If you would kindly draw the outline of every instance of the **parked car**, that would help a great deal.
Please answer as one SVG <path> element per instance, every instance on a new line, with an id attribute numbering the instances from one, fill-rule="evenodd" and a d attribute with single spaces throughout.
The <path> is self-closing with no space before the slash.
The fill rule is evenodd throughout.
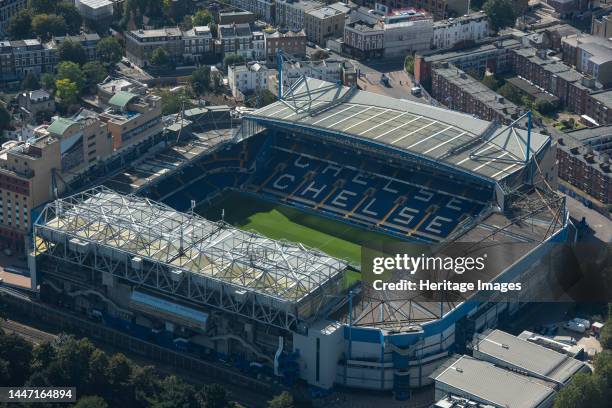
<path id="1" fill-rule="evenodd" d="M 584 325 L 573 320 L 570 320 L 564 324 L 564 328 L 568 330 L 583 334 L 586 330 L 586 328 Z"/>

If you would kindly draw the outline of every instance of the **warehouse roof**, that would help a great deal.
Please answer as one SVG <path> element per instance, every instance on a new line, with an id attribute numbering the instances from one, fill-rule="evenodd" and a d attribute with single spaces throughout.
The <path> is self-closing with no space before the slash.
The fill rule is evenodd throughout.
<path id="1" fill-rule="evenodd" d="M 514 408 L 535 408 L 551 397 L 554 392 L 552 385 L 542 381 L 518 374 L 512 372 L 489 363 L 466 356 L 463 356 L 435 378 L 436 388 L 440 387 L 439 382 L 455 389 L 461 390 L 461 396 L 469 396 L 471 399 L 501 407 Z"/>
<path id="2" fill-rule="evenodd" d="M 494 330 L 488 334 L 479 336 L 474 347 L 477 351 L 503 363 L 496 362 L 499 366 L 507 364 L 513 368 L 523 370 L 530 375 L 534 375 L 544 379 L 564 384 L 575 374 L 584 368 L 584 363 L 571 357 L 539 345 L 519 338 L 508 333 L 498 330 Z"/>
<path id="3" fill-rule="evenodd" d="M 312 78 L 301 80 L 285 93 L 284 99 L 246 115 L 245 119 L 255 121 L 265 126 L 270 124 L 283 125 L 288 127 L 299 126 L 342 135 L 403 152 L 468 173 L 495 180 L 501 180 L 523 168 L 526 154 L 527 131 L 515 128 L 500 128 L 489 122 L 477 119 L 469 115 L 407 100 L 394 98 L 341 86 Z M 549 137 L 532 132 L 531 143 L 531 154 L 540 152 L 549 141 Z"/>

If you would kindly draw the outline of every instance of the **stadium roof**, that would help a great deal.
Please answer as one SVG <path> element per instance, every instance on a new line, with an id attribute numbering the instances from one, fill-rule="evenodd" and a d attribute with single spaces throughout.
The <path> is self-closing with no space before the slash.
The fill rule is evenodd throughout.
<path id="1" fill-rule="evenodd" d="M 405 152 L 438 164 L 442 163 L 452 168 L 492 180 L 499 181 L 523 168 L 526 155 L 527 131 L 522 129 L 496 127 L 489 122 L 477 119 L 469 115 L 428 105 L 357 90 L 312 78 L 299 80 L 284 96 L 283 101 L 279 101 L 244 116 L 265 126 L 271 124 L 284 125 L 288 127 L 302 126 L 342 135 Z M 551 139 L 547 136 L 531 132 L 531 154 L 540 152 Z"/>
<path id="2" fill-rule="evenodd" d="M 531 342 L 524 340 L 505 332 L 498 330 L 494 330 L 488 334 L 478 336 L 474 347 L 477 352 L 491 357 L 500 365 L 507 365 L 544 379 L 563 384 L 567 383 L 571 377 L 584 367 L 584 363 L 571 357 Z"/>
<path id="3" fill-rule="evenodd" d="M 144 198 L 131 195 L 122 195 L 103 187 L 98 187 L 47 205 L 36 224 L 36 233 L 39 241 L 43 237 L 54 243 L 67 241 L 80 247 L 95 246 L 97 253 L 109 254 L 119 260 L 138 259 L 162 266 L 175 273 L 192 273 L 223 286 L 228 290 L 257 294 L 284 303 L 296 303 L 340 275 L 346 266 L 344 262 L 303 246 L 280 241 L 274 241 L 254 233 L 239 230 L 225 224 L 207 220 L 195 214 L 182 213 Z M 37 242 L 38 251 L 45 252 L 44 243 Z"/>
<path id="4" fill-rule="evenodd" d="M 543 402 L 550 398 L 554 391 L 552 384 L 548 384 L 540 380 L 517 374 L 489 363 L 466 356 L 462 356 L 435 378 L 436 388 L 440 387 L 439 382 L 455 389 L 462 390 L 462 396 L 469 395 L 473 399 L 499 407 L 518 408 L 540 407 Z"/>

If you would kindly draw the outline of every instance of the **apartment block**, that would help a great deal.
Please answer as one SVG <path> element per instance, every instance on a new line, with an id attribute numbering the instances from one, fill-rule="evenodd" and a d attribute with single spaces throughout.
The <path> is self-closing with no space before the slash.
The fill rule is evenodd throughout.
<path id="1" fill-rule="evenodd" d="M 37 39 L 25 39 L 27 40 L 9 41 L 0 41 L 0 87 L 14 87 L 29 74 L 33 74 L 37 76 L 43 73 L 50 73 L 54 72 L 57 61 L 57 50 L 49 43 L 43 44 Z"/>
<path id="2" fill-rule="evenodd" d="M 346 52 L 358 58 L 365 58 L 378 57 L 384 55 L 384 28 L 377 22 L 373 23 L 365 21 L 359 20 L 352 22 L 347 22 L 344 29 L 344 46 Z"/>
<path id="3" fill-rule="evenodd" d="M 431 14 L 415 9 L 399 9 L 397 10 L 392 10 L 385 14 L 381 21 L 384 29 L 384 55 L 387 57 L 399 57 L 407 55 L 416 51 L 428 50 L 431 45 L 431 40 L 433 36 L 433 19 Z"/>
<path id="4" fill-rule="evenodd" d="M 305 13 L 305 31 L 309 40 L 314 42 L 322 46 L 325 46 L 326 40 L 329 39 L 341 37 L 343 34 L 346 14 L 332 7 L 324 7 L 312 10 Z"/>
<path id="5" fill-rule="evenodd" d="M 88 61 L 97 61 L 97 45 L 100 40 L 100 36 L 96 33 L 81 33 L 81 34 L 72 36 L 68 36 L 52 37 L 51 43 L 53 47 L 58 48 L 63 42 L 67 41 L 71 41 L 79 44 L 84 48 Z"/>
<path id="6" fill-rule="evenodd" d="M 609 6 L 597 12 L 594 12 L 592 16 L 591 33 L 594 36 L 602 38 L 607 39 L 612 37 L 612 16 L 609 14 L 612 10 Z"/>
<path id="7" fill-rule="evenodd" d="M 270 29 L 268 30 L 264 30 L 264 44 L 266 59 L 267 62 L 274 62 L 278 50 L 282 50 L 286 54 L 294 56 L 300 59 L 304 58 L 306 54 L 306 48 L 307 38 L 304 30 L 280 30 Z"/>
<path id="8" fill-rule="evenodd" d="M 370 7 L 375 9 L 377 4 L 383 5 L 391 9 L 415 8 L 422 9 L 432 14 L 435 20 L 440 20 L 462 16 L 469 13 L 469 0 L 362 0 L 357 2 L 358 4 Z"/>
<path id="9" fill-rule="evenodd" d="M 11 17 L 18 13 L 20 11 L 26 8 L 27 4 L 27 0 L 0 0 L 0 37 L 5 34 Z"/>
<path id="10" fill-rule="evenodd" d="M 495 121 L 502 124 L 508 124 L 519 117 L 521 113 L 520 108 L 463 71 L 449 63 L 441 63 L 432 68 L 432 97 L 449 108 L 474 115 L 481 119 L 489 121 Z"/>
<path id="11" fill-rule="evenodd" d="M 160 29 L 144 30 L 142 29 L 125 32 L 126 50 L 126 56 L 132 62 L 141 67 L 146 67 L 150 65 L 150 60 L 153 52 L 158 48 L 164 49 L 172 62 L 178 62 L 182 59 L 184 47 L 183 40 L 183 32 L 177 27 L 169 27 Z"/>
<path id="12" fill-rule="evenodd" d="M 608 125 L 612 124 L 612 90 L 596 92 L 589 95 L 586 99 L 586 106 L 583 113 L 595 121 L 598 125 Z"/>
<path id="13" fill-rule="evenodd" d="M 251 60 L 261 60 L 265 58 L 265 44 L 264 33 L 259 31 L 251 31 L 250 24 L 232 24 L 228 25 L 218 25 L 218 37 L 216 43 L 217 49 L 216 51 L 224 56 L 229 54 L 233 54 L 241 56 L 246 59 Z"/>
<path id="14" fill-rule="evenodd" d="M 161 113 L 162 105 L 160 97 L 153 95 L 142 95 L 125 91 L 119 91 L 114 94 L 108 102 L 109 108 L 98 116 L 101 123 L 105 123 L 112 138 L 112 146 L 114 150 L 122 149 L 141 142 L 157 134 L 161 133 L 163 126 L 161 120 Z"/>
<path id="15" fill-rule="evenodd" d="M 214 40 L 209 26 L 198 26 L 183 32 L 183 61 L 186 63 L 195 63 L 202 62 L 210 56 L 214 54 Z"/>
<path id="16" fill-rule="evenodd" d="M 243 10 L 249 11 L 255 14 L 255 16 L 261 19 L 270 24 L 274 23 L 275 17 L 275 0 L 230 0 L 230 4 L 231 4 Z"/>
<path id="17" fill-rule="evenodd" d="M 311 0 L 277 0 L 275 4 L 276 6 L 275 11 L 276 15 L 275 22 L 277 26 L 295 30 L 303 29 L 305 25 L 305 17 L 306 13 L 312 10 L 318 9 L 324 6 L 324 4 L 320 2 Z"/>
<path id="18" fill-rule="evenodd" d="M 269 71 L 266 66 L 258 63 L 251 63 L 243 65 L 228 66 L 228 82 L 233 96 L 243 101 L 245 93 L 246 94 L 257 92 L 268 88 L 268 81 Z"/>
<path id="19" fill-rule="evenodd" d="M 443 49 L 451 48 L 457 45 L 481 40 L 489 36 L 491 31 L 488 18 L 484 12 L 478 12 L 455 18 L 451 18 L 435 22 L 433 28 L 432 47 Z"/>
<path id="20" fill-rule="evenodd" d="M 255 22 L 257 17 L 253 12 L 242 10 L 237 11 L 220 11 L 218 14 L 218 24 L 226 25 L 229 24 L 241 24 L 245 23 L 250 24 Z"/>

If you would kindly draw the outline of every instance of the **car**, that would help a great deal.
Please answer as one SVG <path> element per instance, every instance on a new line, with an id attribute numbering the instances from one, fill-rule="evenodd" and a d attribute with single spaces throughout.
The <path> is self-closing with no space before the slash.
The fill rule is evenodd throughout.
<path id="1" fill-rule="evenodd" d="M 573 320 L 569 320 L 571 321 L 566 322 L 563 327 L 568 330 L 573 331 L 579 333 L 584 333 L 586 330 L 586 326 Z"/>

